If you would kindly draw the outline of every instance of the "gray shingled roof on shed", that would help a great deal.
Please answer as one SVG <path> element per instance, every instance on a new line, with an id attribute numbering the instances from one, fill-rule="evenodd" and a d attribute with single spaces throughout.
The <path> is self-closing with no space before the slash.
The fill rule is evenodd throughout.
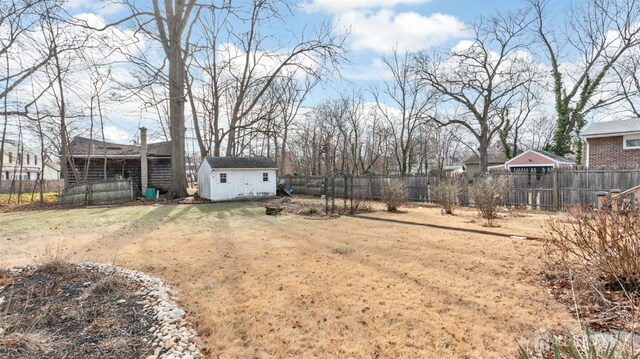
<path id="1" fill-rule="evenodd" d="M 220 169 L 243 168 L 268 168 L 270 169 L 277 168 L 275 161 L 269 158 L 265 157 L 207 157 L 205 158 L 209 165 L 213 169 Z"/>
<path id="2" fill-rule="evenodd" d="M 596 122 L 592 123 L 585 128 L 581 133 L 581 137 L 586 137 L 608 135 L 621 135 L 627 133 L 640 132 L 640 119 L 631 119 L 627 120 L 623 120 L 600 122 Z"/>

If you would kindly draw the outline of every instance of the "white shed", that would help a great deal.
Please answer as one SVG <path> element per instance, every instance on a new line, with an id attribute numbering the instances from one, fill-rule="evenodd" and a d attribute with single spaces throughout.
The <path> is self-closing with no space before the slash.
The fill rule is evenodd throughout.
<path id="1" fill-rule="evenodd" d="M 214 201 L 230 200 L 244 198 L 276 196 L 276 178 L 277 168 L 276 164 L 272 159 L 264 157 L 205 157 L 198 170 L 198 193 L 200 197 Z"/>

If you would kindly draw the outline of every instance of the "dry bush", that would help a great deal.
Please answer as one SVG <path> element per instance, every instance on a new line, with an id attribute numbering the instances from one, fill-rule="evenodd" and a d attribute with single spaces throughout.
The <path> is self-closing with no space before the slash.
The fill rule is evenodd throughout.
<path id="1" fill-rule="evenodd" d="M 38 266 L 37 272 L 54 276 L 63 276 L 68 273 L 72 266 L 68 262 L 70 258 L 70 251 L 64 249 L 58 242 L 55 246 L 49 241 L 47 241 L 44 246 L 44 250 L 40 252 L 36 256 L 32 257 L 32 261 Z"/>
<path id="2" fill-rule="evenodd" d="M 114 295 L 118 296 L 126 290 L 129 284 L 126 279 L 118 275 L 108 275 L 101 278 L 87 289 L 85 296 L 101 296 Z"/>
<path id="3" fill-rule="evenodd" d="M 72 266 L 67 262 L 63 260 L 59 259 L 55 259 L 53 260 L 49 260 L 39 265 L 36 271 L 40 273 L 46 274 L 52 276 L 59 277 L 63 276 L 68 273 Z"/>
<path id="4" fill-rule="evenodd" d="M 585 209 L 576 209 L 572 211 L 571 220 L 567 223 L 556 220 L 548 222 L 549 232 L 549 237 L 546 242 L 547 253 L 552 262 L 583 273 L 590 272 L 604 279 L 613 286 L 631 291 L 637 291 L 640 287 L 640 215 L 636 213 L 626 213 L 610 211 L 596 211 Z"/>
<path id="5" fill-rule="evenodd" d="M 403 205 L 408 201 L 408 194 L 407 189 L 402 179 L 394 179 L 389 182 L 384 184 L 382 188 L 382 195 L 383 201 L 386 205 L 388 211 L 395 211 Z"/>
<path id="6" fill-rule="evenodd" d="M 481 217 L 486 220 L 486 226 L 490 227 L 494 225 L 493 222 L 497 217 L 499 206 L 503 204 L 508 194 L 509 184 L 509 179 L 505 176 L 499 176 L 495 177 L 485 177 L 476 179 L 473 184 L 469 188 L 469 192 L 474 201 L 475 206 L 480 213 Z"/>
<path id="7" fill-rule="evenodd" d="M 460 184 L 457 180 L 453 179 L 445 179 L 439 183 L 436 187 L 433 192 L 433 198 L 436 203 L 440 205 L 446 214 L 453 214 L 454 207 L 457 203 L 457 199 L 459 195 L 461 188 Z"/>
<path id="8" fill-rule="evenodd" d="M 372 211 L 372 206 L 369 200 L 369 197 L 367 191 L 363 189 L 358 189 L 353 192 L 352 199 L 350 202 L 350 213 L 352 214 L 370 212 Z"/>

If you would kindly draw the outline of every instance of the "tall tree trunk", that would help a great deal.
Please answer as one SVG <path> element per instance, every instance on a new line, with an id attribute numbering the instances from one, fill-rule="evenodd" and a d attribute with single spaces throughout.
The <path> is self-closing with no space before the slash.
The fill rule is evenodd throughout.
<path id="1" fill-rule="evenodd" d="M 228 132 L 227 139 L 226 156 L 229 157 L 234 156 L 234 151 L 236 144 L 236 129 L 230 127 Z"/>
<path id="2" fill-rule="evenodd" d="M 489 141 L 487 131 L 481 131 L 481 135 L 478 139 L 479 143 L 479 152 L 480 172 L 483 174 L 487 173 L 489 165 L 488 156 Z"/>
<path id="3" fill-rule="evenodd" d="M 280 155 L 279 168 L 281 172 L 281 174 L 284 174 L 286 157 L 286 145 L 288 137 L 288 130 L 286 126 L 285 127 L 283 134 L 281 146 L 281 151 Z"/>
<path id="4" fill-rule="evenodd" d="M 169 62 L 169 70 L 170 122 L 171 152 L 172 156 L 171 163 L 171 184 L 170 197 L 178 198 L 187 196 L 187 189 L 185 159 L 185 97 L 185 74 L 181 51 L 179 46 L 175 41 L 170 45 Z"/>
<path id="5" fill-rule="evenodd" d="M 4 120 L 2 129 L 2 133 L 0 139 L 0 191 L 1 193 L 2 178 L 3 174 L 4 158 L 4 149 L 6 138 L 6 134 L 8 123 L 8 116 L 6 112 L 4 115 Z M 6 52 L 6 73 L 9 73 L 10 66 L 9 61 L 8 52 Z M 6 78 L 5 88 L 8 88 L 9 84 L 9 75 Z M 7 96 L 4 96 L 4 108 L 7 109 Z"/>

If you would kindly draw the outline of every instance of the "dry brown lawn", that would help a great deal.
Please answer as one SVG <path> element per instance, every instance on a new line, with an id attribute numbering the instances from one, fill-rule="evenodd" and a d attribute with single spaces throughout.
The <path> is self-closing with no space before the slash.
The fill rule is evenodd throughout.
<path id="1" fill-rule="evenodd" d="M 214 358 L 514 358 L 518 343 L 524 343 L 541 330 L 560 330 L 574 323 L 568 312 L 539 285 L 541 266 L 539 243 L 498 237 L 345 217 L 329 220 L 311 219 L 290 215 L 272 217 L 263 215 L 264 209 L 258 203 L 148 206 L 81 209 L 0 214 L 0 266 L 27 264 L 43 255 L 47 246 L 54 245 L 68 253 L 72 259 L 101 262 L 113 261 L 117 264 L 150 273 L 172 284 L 180 292 L 180 304 L 188 310 Z M 484 228 L 472 212 L 461 212 L 458 216 L 442 217 L 436 208 L 410 208 L 407 213 L 374 215 L 414 221 L 438 221 L 454 226 Z M 542 234 L 541 227 L 547 215 L 532 214 L 524 217 L 507 217 L 499 221 L 500 230 Z"/>

